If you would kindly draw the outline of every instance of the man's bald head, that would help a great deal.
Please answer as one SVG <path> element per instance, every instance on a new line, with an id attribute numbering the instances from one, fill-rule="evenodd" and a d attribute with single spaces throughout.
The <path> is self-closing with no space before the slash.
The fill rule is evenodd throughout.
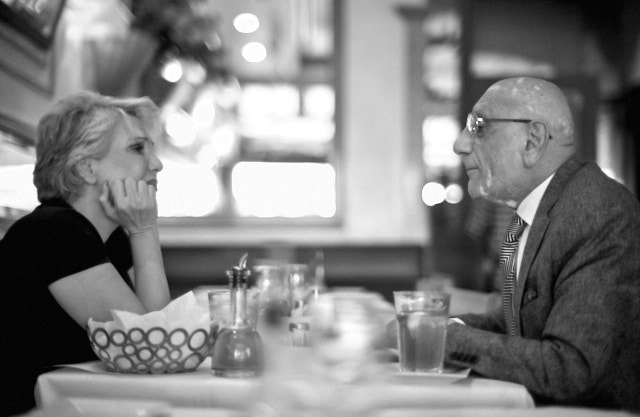
<path id="1" fill-rule="evenodd" d="M 554 84 L 548 81 L 532 78 L 522 77 L 520 78 L 509 78 L 497 82 L 490 87 L 482 98 L 491 97 L 494 101 L 493 105 L 502 107 L 510 112 L 512 117 L 525 118 L 542 121 L 547 124 L 549 132 L 559 146 L 571 146 L 574 142 L 574 124 L 569 105 L 563 92 Z"/>

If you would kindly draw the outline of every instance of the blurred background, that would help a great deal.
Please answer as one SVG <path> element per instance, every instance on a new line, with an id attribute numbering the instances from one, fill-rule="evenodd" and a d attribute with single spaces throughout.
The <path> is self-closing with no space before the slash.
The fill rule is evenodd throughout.
<path id="1" fill-rule="evenodd" d="M 32 0 L 0 0 L 0 235 L 14 221 L 38 205 L 32 179 L 36 123 L 56 100 L 80 89 L 116 96 L 150 96 L 162 110 L 167 136 L 156 146 L 165 168 L 159 176 L 160 233 L 167 272 L 174 296 L 198 285 L 225 284 L 225 271 L 247 250 L 251 257 L 307 263 L 321 259 L 328 286 L 366 287 L 389 298 L 392 290 L 413 288 L 421 278 L 443 279 L 459 288 L 483 292 L 495 291 L 494 260 L 509 211 L 480 200 L 471 201 L 466 192 L 466 176 L 451 146 L 475 100 L 497 79 L 525 75 L 553 80 L 567 93 L 577 125 L 580 157 L 595 160 L 604 171 L 638 195 L 640 167 L 636 163 L 640 145 L 640 3 L 636 0 Z"/>

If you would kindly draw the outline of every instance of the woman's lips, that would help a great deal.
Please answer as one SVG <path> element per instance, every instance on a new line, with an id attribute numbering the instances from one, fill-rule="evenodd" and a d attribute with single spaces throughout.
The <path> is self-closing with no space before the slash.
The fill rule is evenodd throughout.
<path id="1" fill-rule="evenodd" d="M 148 180 L 147 183 L 152 186 L 157 190 L 157 185 L 158 183 L 156 179 L 151 179 L 153 180 Z"/>

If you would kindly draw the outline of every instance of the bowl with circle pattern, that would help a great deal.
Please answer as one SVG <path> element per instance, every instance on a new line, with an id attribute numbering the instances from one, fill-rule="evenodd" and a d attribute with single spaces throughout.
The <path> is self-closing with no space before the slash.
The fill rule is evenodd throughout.
<path id="1" fill-rule="evenodd" d="M 133 327 L 128 329 L 116 328 L 101 325 L 94 323 L 87 328 L 92 349 L 104 364 L 106 370 L 121 373 L 153 374 L 187 372 L 194 371 L 204 360 L 209 355 L 212 344 L 212 336 L 209 328 L 200 327 L 188 329 L 183 327 L 167 328 L 156 326 L 146 329 L 139 327 Z"/>

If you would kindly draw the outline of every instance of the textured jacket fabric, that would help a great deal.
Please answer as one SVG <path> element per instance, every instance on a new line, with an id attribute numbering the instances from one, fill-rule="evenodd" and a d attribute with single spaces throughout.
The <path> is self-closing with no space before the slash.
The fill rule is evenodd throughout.
<path id="1" fill-rule="evenodd" d="M 467 367 L 484 376 L 524 384 L 538 403 L 556 403 L 607 408 L 640 409 L 640 206 L 637 199 L 624 187 L 608 177 L 592 162 L 583 163 L 571 158 L 556 172 L 541 201 L 532 224 L 524 252 L 515 292 L 516 336 L 506 336 L 501 308 L 485 315 L 467 315 L 459 316 L 467 325 L 455 324 L 449 325 L 446 346 L 446 360 L 452 364 Z"/>

